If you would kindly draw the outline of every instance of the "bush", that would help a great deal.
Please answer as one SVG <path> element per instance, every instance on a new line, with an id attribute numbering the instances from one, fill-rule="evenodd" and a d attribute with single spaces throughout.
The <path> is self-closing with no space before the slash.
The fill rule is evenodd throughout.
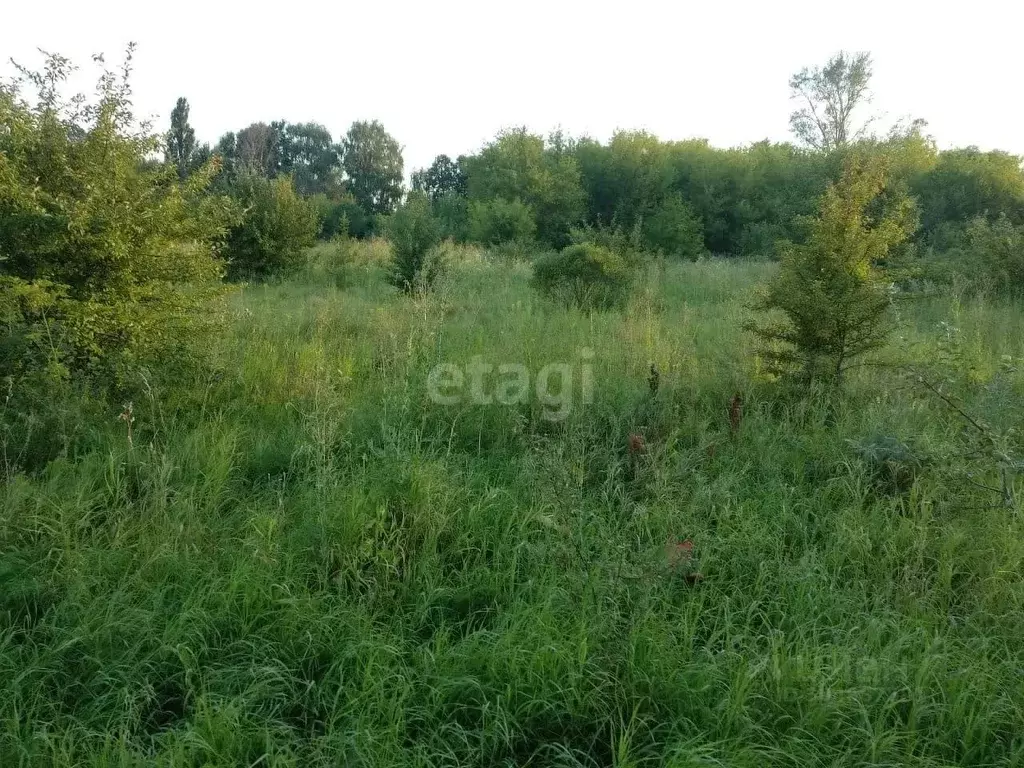
<path id="1" fill-rule="evenodd" d="M 428 199 L 421 193 L 411 193 L 405 204 L 386 220 L 386 230 L 392 245 L 393 253 L 389 282 L 404 292 L 410 292 L 417 288 L 425 289 L 431 286 L 439 273 L 441 265 L 435 246 L 440 242 L 441 232 L 440 224 L 433 214 Z"/>
<path id="2" fill-rule="evenodd" d="M 647 257 L 645 253 L 641 226 L 638 222 L 628 234 L 618 227 L 596 226 L 585 225 L 571 229 L 569 235 L 571 244 L 594 244 L 605 248 L 613 252 L 623 259 L 629 268 L 636 268 L 642 265 Z"/>
<path id="3" fill-rule="evenodd" d="M 746 225 L 743 229 L 740 236 L 740 254 L 746 258 L 767 259 L 777 259 L 779 254 L 779 245 L 788 239 L 790 234 L 785 226 L 777 222 L 759 221 Z"/>
<path id="4" fill-rule="evenodd" d="M 377 234 L 376 221 L 377 217 L 369 213 L 361 206 L 351 194 L 346 193 L 335 202 L 334 210 L 332 215 L 342 218 L 347 222 L 348 234 L 358 239 L 364 239 L 372 237 Z"/>
<path id="5" fill-rule="evenodd" d="M 1024 292 L 1024 227 L 1012 224 L 1006 216 L 1001 216 L 992 222 L 983 217 L 976 217 L 967 224 L 958 238 L 958 242 L 933 259 L 928 271 L 930 276 L 940 282 L 956 282 L 965 286 L 972 291 L 1004 296 L 1021 296 Z"/>
<path id="6" fill-rule="evenodd" d="M 210 300 L 221 292 L 222 263 L 215 252 L 233 218 L 233 205 L 224 198 L 205 194 L 217 168 L 210 162 L 181 184 L 173 167 L 146 161 L 159 148 L 160 138 L 137 126 L 130 111 L 130 52 L 122 75 L 102 73 L 95 104 L 78 97 L 64 102 L 59 92 L 73 67 L 61 56 L 48 56 L 43 74 L 22 70 L 22 79 L 0 83 L 0 276 L 0 321 L 4 324 L 0 374 L 16 378 L 44 371 L 52 380 L 88 373 L 91 381 L 105 386 L 121 384 L 138 367 L 183 366 L 199 361 L 218 313 L 211 310 Z M 37 91 L 34 105 L 25 100 L 26 83 Z"/>
<path id="7" fill-rule="evenodd" d="M 566 247 L 561 251 L 540 257 L 534 264 L 533 284 L 543 293 L 583 309 L 607 309 L 623 304 L 628 296 L 631 285 L 631 271 L 626 261 L 618 254 L 606 247 L 592 243 L 579 243 Z"/>
<path id="8" fill-rule="evenodd" d="M 469 211 L 469 223 L 470 239 L 485 246 L 491 246 L 511 242 L 530 242 L 534 240 L 536 232 L 536 225 L 532 210 L 519 200 L 508 201 L 499 197 L 485 202 L 477 201 L 471 203 Z"/>
<path id="9" fill-rule="evenodd" d="M 470 235 L 469 218 L 469 206 L 466 197 L 454 194 L 445 194 L 434 198 L 432 202 L 434 213 L 440 223 L 443 238 L 459 242 L 464 242 L 468 240 Z"/>
<path id="10" fill-rule="evenodd" d="M 290 178 L 286 176 L 270 179 L 253 174 L 246 174 L 239 177 L 234 189 L 234 194 L 244 211 L 241 222 L 231 230 L 228 241 L 229 274 L 233 279 L 259 277 L 287 273 L 301 266 L 306 248 L 314 244 L 321 225 L 315 206 L 298 195 Z"/>
<path id="11" fill-rule="evenodd" d="M 700 219 L 680 197 L 676 196 L 665 201 L 644 222 L 643 226 L 645 243 L 652 252 L 667 256 L 694 261 L 707 253 L 704 243 L 703 225 Z"/>
<path id="12" fill-rule="evenodd" d="M 350 193 L 329 196 L 321 193 L 307 198 L 316 210 L 320 221 L 319 240 L 329 240 L 333 238 L 350 236 L 360 239 L 372 237 L 376 231 L 375 218 L 364 210 Z"/>
<path id="13" fill-rule="evenodd" d="M 338 237 L 347 237 L 349 233 L 349 222 L 345 211 L 346 207 L 342 200 L 333 199 L 325 194 L 319 193 L 306 198 L 310 205 L 315 209 L 319 224 L 317 236 L 319 240 L 328 241 Z"/>

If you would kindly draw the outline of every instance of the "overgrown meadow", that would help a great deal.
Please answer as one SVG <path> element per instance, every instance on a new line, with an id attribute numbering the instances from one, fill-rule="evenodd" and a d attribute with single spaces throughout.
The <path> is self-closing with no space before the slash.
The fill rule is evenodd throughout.
<path id="1" fill-rule="evenodd" d="M 867 103 L 871 55 L 841 53 L 792 77 L 794 142 L 726 148 L 621 130 L 607 141 L 506 129 L 472 155 L 440 156 L 406 180 L 401 144 L 377 121 L 355 121 L 338 143 L 320 123 L 257 123 L 200 145 L 181 97 L 162 136 L 132 116 L 131 46 L 114 72 L 100 59 L 94 96 L 64 94 L 75 65 L 54 53 L 0 83 L 0 766 L 584 766 L 588 767 L 1024 766 L 1024 439 L 1024 172 L 1021 157 L 971 148 L 939 150 L 919 120 L 877 136 L 852 108 Z"/>
<path id="2" fill-rule="evenodd" d="M 402 296 L 385 283 L 387 245 L 372 241 L 317 246 L 305 270 L 287 279 L 240 286 L 230 295 L 228 329 L 216 342 L 216 366 L 170 391 L 142 385 L 142 396 L 81 428 L 69 453 L 29 472 L 13 470 L 17 446 L 8 445 L 0 525 L 0 765 L 535 766 L 1021 765 L 1024 761 L 1024 533 L 1019 510 L 982 485 L 998 484 L 964 417 L 888 359 L 943 366 L 959 384 L 957 405 L 994 435 L 1020 425 L 1024 318 L 1016 304 L 938 296 L 898 303 L 898 329 L 887 345 L 849 373 L 844 394 L 793 392 L 763 372 L 743 326 L 753 290 L 777 265 L 713 260 L 650 267 L 625 308 L 587 313 L 550 300 L 529 287 L 530 267 L 471 248 L 449 248 L 447 269 L 431 293 Z M 540 402 L 439 405 L 427 397 L 429 372 L 439 363 L 522 363 L 532 372 L 555 360 L 576 364 L 583 349 L 593 350 L 591 403 L 576 397 L 566 420 L 549 421 Z"/>

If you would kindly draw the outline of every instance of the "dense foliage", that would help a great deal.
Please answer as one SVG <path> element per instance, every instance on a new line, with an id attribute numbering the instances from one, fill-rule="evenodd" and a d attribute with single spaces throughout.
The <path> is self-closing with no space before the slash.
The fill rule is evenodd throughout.
<path id="1" fill-rule="evenodd" d="M 536 225 L 532 209 L 519 199 L 509 200 L 499 197 L 484 201 L 473 201 L 469 206 L 468 220 L 469 236 L 473 241 L 485 245 L 492 246 L 512 242 L 532 242 L 536 234 Z"/>
<path id="2" fill-rule="evenodd" d="M 459 162 L 454 161 L 448 156 L 444 154 L 437 156 L 429 168 L 414 172 L 412 176 L 412 190 L 425 192 L 430 199 L 435 202 L 447 196 L 461 196 L 466 194 L 467 183 L 465 174 Z"/>
<path id="3" fill-rule="evenodd" d="M 441 266 L 439 255 L 435 249 L 441 238 L 441 226 L 432 213 L 429 201 L 424 193 L 411 193 L 407 200 L 387 221 L 385 230 L 391 243 L 393 253 L 389 280 L 394 286 L 407 293 L 416 289 L 425 290 L 432 285 L 438 274 Z"/>
<path id="4" fill-rule="evenodd" d="M 592 243 L 578 243 L 566 247 L 559 252 L 547 254 L 537 259 L 533 267 L 533 283 L 545 294 L 582 309 L 607 309 L 622 305 L 627 298 L 633 277 L 630 266 L 620 254 L 605 246 Z"/>
<path id="5" fill-rule="evenodd" d="M 1016 225 L 1003 215 L 993 221 L 981 216 L 972 219 L 958 234 L 950 246 L 927 265 L 925 273 L 940 284 L 948 284 L 971 293 L 1016 297 L 1024 296 L 1024 225 Z"/>
<path id="6" fill-rule="evenodd" d="M 664 200 L 643 222 L 643 242 L 652 252 L 673 257 L 694 260 L 707 253 L 704 243 L 702 223 L 689 206 L 677 195 Z"/>
<path id="7" fill-rule="evenodd" d="M 268 179 L 253 173 L 243 173 L 233 185 L 233 193 L 242 210 L 241 220 L 230 230 L 226 251 L 230 276 L 234 278 L 255 278 L 292 271 L 302 265 L 305 249 L 313 244 L 321 227 L 320 214 L 313 202 L 306 200 L 296 192 L 290 177 L 284 176 Z"/>
<path id="8" fill-rule="evenodd" d="M 402 197 L 403 161 L 400 146 L 378 121 L 354 123 L 342 141 L 343 166 L 349 181 L 349 188 L 356 200 L 369 214 L 387 214 L 395 209 Z"/>
<path id="9" fill-rule="evenodd" d="M 640 233 L 639 249 L 668 258 L 695 259 L 706 255 L 778 259 L 781 242 L 800 243 L 826 189 L 840 179 L 844 159 L 851 152 L 885 153 L 889 159 L 889 188 L 909 195 L 917 204 L 921 222 L 903 251 L 921 259 L 922 273 L 937 279 L 950 274 L 951 261 L 971 257 L 964 245 L 968 223 L 982 215 L 992 224 L 1003 216 L 1013 225 L 1024 224 L 1024 179 L 1020 158 L 997 151 L 983 152 L 974 147 L 938 151 L 921 119 L 895 125 L 886 136 L 872 133 L 875 117 L 866 111 L 871 99 L 872 60 L 869 54 L 839 52 L 820 67 L 802 69 L 789 81 L 796 107 L 790 120 L 797 144 L 762 141 L 736 148 L 715 148 L 705 140 L 665 141 L 644 131 L 618 131 L 605 143 L 587 137 L 571 138 L 558 131 L 546 138 L 521 127 L 502 131 L 476 153 L 456 157 L 439 154 L 429 166 L 411 173 L 411 188 L 426 194 L 445 238 L 525 253 L 529 248 L 558 249 L 572 242 L 571 232 L 581 226 Z M 402 146 L 377 122 L 356 121 L 336 144 L 327 128 L 314 122 L 291 122 L 256 123 L 223 137 L 214 149 L 194 146 L 190 168 L 213 154 L 221 156 L 225 170 L 215 184 L 226 193 L 241 175 L 291 176 L 299 194 L 316 198 L 323 239 L 346 233 L 361 238 L 377 233 L 379 216 L 394 212 L 404 195 Z M 187 122 L 187 102 L 181 99 L 173 115 L 168 147 L 187 147 L 195 143 Z"/>
<path id="10" fill-rule="evenodd" d="M 472 201 L 517 201 L 531 209 L 538 237 L 552 246 L 559 247 L 567 243 L 569 230 L 584 220 L 584 194 L 578 162 L 572 154 L 545 145 L 542 137 L 529 134 L 524 128 L 502 132 L 477 155 L 466 159 L 468 194 Z"/>
<path id="11" fill-rule="evenodd" d="M 218 286 L 223 267 L 216 252 L 234 212 L 228 200 L 203 194 L 217 168 L 210 162 L 181 184 L 174 166 L 155 166 L 145 161 L 159 146 L 159 138 L 138 127 L 130 111 L 129 57 L 122 73 L 103 72 L 96 100 L 63 100 L 60 90 L 73 68 L 65 58 L 50 56 L 42 73 L 21 70 L 21 78 L 0 85 L 0 305 L 4 327 L 0 374 L 9 375 L 44 369 L 61 380 L 72 372 L 102 373 L 99 382 L 119 381 L 138 366 L 173 362 L 178 366 L 202 350 L 205 326 L 214 318 L 207 301 Z"/>

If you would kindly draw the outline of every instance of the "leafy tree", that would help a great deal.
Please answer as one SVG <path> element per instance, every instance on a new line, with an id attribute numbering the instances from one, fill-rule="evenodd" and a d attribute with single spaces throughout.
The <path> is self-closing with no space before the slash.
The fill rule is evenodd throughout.
<path id="1" fill-rule="evenodd" d="M 192 153 L 191 160 L 191 165 L 190 172 L 193 172 L 207 164 L 213 157 L 213 150 L 207 142 L 202 144 L 197 145 Z"/>
<path id="2" fill-rule="evenodd" d="M 982 217 L 973 220 L 967 228 L 967 244 L 976 256 L 978 262 L 987 278 L 988 288 L 993 293 L 1018 297 L 1024 295 L 1024 226 L 1012 224 L 1006 215 L 1002 215 L 992 223 Z M 967 258 L 968 265 L 974 259 Z"/>
<path id="3" fill-rule="evenodd" d="M 921 208 L 922 229 L 933 241 L 942 236 L 944 230 L 961 228 L 968 222 L 979 216 L 985 216 L 992 222 L 1004 215 L 1012 224 L 1024 224 L 1024 174 L 1021 169 L 1021 158 L 1002 152 L 983 152 L 975 147 L 940 152 L 932 168 L 913 179 L 912 188 Z"/>
<path id="4" fill-rule="evenodd" d="M 269 125 L 261 122 L 252 124 L 237 133 L 233 153 L 237 172 L 260 175 L 266 178 L 272 178 L 277 175 L 280 165 L 280 134 L 281 124 Z"/>
<path id="5" fill-rule="evenodd" d="M 410 173 L 410 192 L 426 193 L 426 175 L 427 169 L 420 168 Z"/>
<path id="6" fill-rule="evenodd" d="M 872 58 L 867 52 L 851 53 L 841 51 L 830 58 L 824 66 L 811 69 L 804 68 L 790 79 L 791 97 L 804 105 L 790 115 L 790 126 L 797 139 L 817 150 L 829 151 L 863 138 L 872 120 L 868 120 L 857 127 L 854 121 L 854 111 L 871 100 L 869 87 L 872 74 Z"/>
<path id="7" fill-rule="evenodd" d="M 342 156 L 343 166 L 348 179 L 348 187 L 361 207 L 370 214 L 388 214 L 395 210 L 402 197 L 403 163 L 401 147 L 378 121 L 353 123 L 342 142 Z"/>
<path id="8" fill-rule="evenodd" d="M 543 138 L 529 133 L 523 128 L 502 132 L 476 156 L 466 160 L 469 196 L 472 201 L 487 201 L 501 198 L 507 201 L 518 200 L 532 210 L 536 223 L 537 235 L 546 242 L 557 247 L 569 242 L 569 231 L 583 221 L 585 214 L 585 198 L 578 164 L 574 155 L 563 152 L 546 151 Z"/>
<path id="9" fill-rule="evenodd" d="M 933 263 L 930 276 L 948 280 L 956 275 L 956 281 L 972 290 L 999 296 L 1024 297 L 1024 225 L 1014 225 L 1004 214 L 992 221 L 981 215 L 973 219 L 964 227 L 958 242 L 947 250 Z"/>
<path id="10" fill-rule="evenodd" d="M 592 144 L 581 144 L 576 150 L 584 158 L 580 163 L 586 175 L 586 186 L 589 193 L 591 213 L 595 223 L 618 226 L 629 229 L 648 215 L 670 195 L 675 175 L 673 166 L 669 162 L 669 147 L 650 134 L 642 131 L 618 131 L 603 152 Z"/>
<path id="11" fill-rule="evenodd" d="M 433 210 L 441 225 L 443 237 L 458 242 L 464 242 L 470 238 L 470 212 L 468 200 L 464 196 L 449 194 L 437 198 L 433 203 Z"/>
<path id="12" fill-rule="evenodd" d="M 545 163 L 547 167 L 547 178 L 542 192 L 535 203 L 535 208 L 538 236 L 553 247 L 561 247 L 569 243 L 569 231 L 585 219 L 585 198 L 579 168 L 574 156 L 560 151 L 550 151 L 545 153 Z"/>
<path id="13" fill-rule="evenodd" d="M 228 132 L 220 137 L 213 150 L 214 154 L 219 155 L 227 163 L 233 160 L 236 154 L 237 140 L 237 135 L 233 132 Z"/>
<path id="14" fill-rule="evenodd" d="M 431 210 L 430 202 L 423 192 L 412 192 L 407 200 L 387 221 L 385 228 L 392 246 L 393 253 L 389 282 L 407 294 L 417 288 L 426 289 L 432 285 L 439 273 L 441 265 L 435 247 L 440 242 L 441 232 L 440 225 Z"/>
<path id="15" fill-rule="evenodd" d="M 347 222 L 348 232 L 352 237 L 363 239 L 374 235 L 376 231 L 377 218 L 367 212 L 358 202 L 352 193 L 346 191 L 333 201 L 335 208 L 333 216 L 342 217 Z"/>
<path id="16" fill-rule="evenodd" d="M 747 191 L 745 185 L 751 163 L 747 153 L 740 150 L 719 150 L 710 146 L 705 139 L 671 143 L 668 148 L 668 161 L 671 165 L 673 174 L 672 190 L 680 196 L 702 220 L 706 247 L 716 254 L 734 254 L 740 252 L 743 230 L 748 223 L 749 209 L 743 205 Z"/>
<path id="17" fill-rule="evenodd" d="M 464 196 L 467 191 L 467 179 L 459 164 L 446 155 L 442 154 L 437 156 L 429 168 L 413 174 L 413 188 L 423 191 L 432 202 L 446 196 Z"/>
<path id="18" fill-rule="evenodd" d="M 677 195 L 666 200 L 643 222 L 645 242 L 649 249 L 657 253 L 691 260 L 695 260 L 706 253 L 704 242 L 702 223 L 689 206 Z"/>
<path id="19" fill-rule="evenodd" d="M 881 150 L 889 154 L 892 160 L 891 172 L 894 177 L 908 183 L 933 170 L 939 160 L 935 140 L 926 131 L 929 123 L 921 118 L 907 121 L 900 121 L 890 129 L 887 136 L 876 142 Z"/>
<path id="20" fill-rule="evenodd" d="M 499 197 L 486 202 L 482 201 L 475 201 L 470 204 L 469 213 L 469 227 L 470 239 L 483 245 L 492 246 L 512 242 L 527 242 L 533 240 L 536 232 L 536 227 L 531 209 L 519 200 L 506 200 Z"/>
<path id="21" fill-rule="evenodd" d="M 286 273 L 300 266 L 304 255 L 304 249 L 313 244 L 320 228 L 320 221 L 316 206 L 298 195 L 290 178 L 286 176 L 268 179 L 253 173 L 243 173 L 235 183 L 234 194 L 244 212 L 240 222 L 231 229 L 227 242 L 227 254 L 229 261 L 229 276 L 235 279 L 265 276 Z"/>
<path id="22" fill-rule="evenodd" d="M 194 155 L 196 147 L 195 131 L 189 123 L 189 104 L 185 98 L 179 98 L 171 114 L 171 127 L 166 137 L 165 160 L 177 169 L 179 179 L 183 181 L 194 167 Z"/>
<path id="23" fill-rule="evenodd" d="M 218 194 L 229 196 L 234 182 L 238 173 L 236 152 L 237 138 L 235 132 L 228 132 L 221 136 L 210 152 L 211 158 L 215 158 L 220 171 L 215 177 L 212 184 L 212 190 Z"/>
<path id="24" fill-rule="evenodd" d="M 341 192 L 333 196 L 322 194 L 312 195 L 305 199 L 316 209 L 320 225 L 318 238 L 326 240 L 337 236 L 363 238 L 373 234 L 376 222 L 358 204 L 349 192 Z"/>
<path id="25" fill-rule="evenodd" d="M 291 175 L 297 191 L 304 195 L 324 194 L 335 195 L 340 191 L 340 166 L 339 147 L 334 144 L 330 132 L 323 126 L 316 123 L 283 123 L 279 131 L 279 164 L 280 172 Z"/>
<path id="26" fill-rule="evenodd" d="M 220 292 L 221 263 L 216 251 L 234 214 L 230 201 L 205 193 L 216 166 L 212 163 L 180 185 L 173 167 L 145 163 L 164 140 L 139 126 L 131 113 L 131 46 L 121 73 L 102 72 L 93 103 L 81 96 L 65 101 L 61 92 L 73 67 L 67 58 L 50 54 L 41 73 L 19 68 L 20 78 L 0 84 L 0 271 L 0 313 L 5 329 L 0 357 L 2 374 L 17 376 L 43 371 L 52 379 L 92 373 L 94 383 L 120 385 L 139 367 L 185 366 L 200 361 L 207 334 L 219 316 L 210 300 Z"/>
<path id="27" fill-rule="evenodd" d="M 811 223 L 807 243 L 785 245 L 780 269 L 758 304 L 761 310 L 780 313 L 782 318 L 750 327 L 764 344 L 762 352 L 771 370 L 780 373 L 798 369 L 807 380 L 822 378 L 838 383 L 853 358 L 882 345 L 891 327 L 886 317 L 891 302 L 886 283 L 876 266 L 911 234 L 915 225 L 913 203 L 905 196 L 889 202 L 885 209 L 871 216 L 872 206 L 886 190 L 887 157 L 877 154 L 849 159 L 840 182 L 829 186 L 822 199 L 818 216 Z"/>
<path id="28" fill-rule="evenodd" d="M 727 229 L 717 228 L 716 234 L 729 251 L 748 256 L 777 256 L 777 245 L 780 240 L 802 241 L 804 234 L 802 223 L 816 212 L 817 205 L 829 182 L 838 174 L 831 157 L 801 149 L 789 144 L 773 144 L 763 141 L 730 155 L 731 169 L 736 178 L 735 197 L 728 203 L 734 212 Z"/>
<path id="29" fill-rule="evenodd" d="M 774 255 L 775 243 L 779 238 L 801 239 L 795 221 L 814 212 L 816 202 L 833 176 L 837 176 L 836 163 L 828 156 L 784 144 L 756 143 L 744 149 L 717 149 L 702 139 L 663 143 L 649 133 L 620 131 L 605 145 L 590 139 L 576 141 L 573 150 L 580 169 L 587 200 L 587 220 L 590 224 L 630 231 L 639 224 L 646 232 L 652 232 L 651 216 L 658 216 L 658 228 L 663 230 L 668 223 L 665 208 L 683 212 L 679 202 L 700 222 L 705 250 L 720 254 Z"/>

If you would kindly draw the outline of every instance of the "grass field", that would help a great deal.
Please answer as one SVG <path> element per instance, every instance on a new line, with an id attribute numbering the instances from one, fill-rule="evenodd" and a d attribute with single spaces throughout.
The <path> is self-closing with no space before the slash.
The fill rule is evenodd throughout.
<path id="1" fill-rule="evenodd" d="M 426 298 L 400 298 L 381 279 L 379 245 L 360 250 L 362 261 L 340 265 L 325 245 L 308 272 L 284 283 L 244 287 L 231 299 L 232 327 L 218 351 L 221 367 L 184 399 L 155 387 L 132 407 L 131 436 L 116 412 L 80 436 L 73 451 L 32 474 L 8 471 L 0 495 L 0 765 L 444 766 L 1024 766 L 1024 530 L 1019 509 L 976 485 L 999 482 L 982 461 L 972 479 L 954 459 L 970 427 L 955 411 L 882 364 L 857 368 L 841 397 L 796 397 L 762 375 L 742 325 L 751 290 L 770 273 L 771 265 L 711 261 L 656 269 L 626 311 L 588 315 L 549 304 L 529 288 L 529 268 L 463 250 L 437 292 Z M 1000 433 L 1024 423 L 1024 378 L 1003 357 L 1024 358 L 1024 316 L 1019 307 L 931 298 L 900 305 L 900 329 L 875 363 L 899 356 L 936 366 L 952 355 L 964 372 L 966 409 Z M 429 372 L 438 363 L 520 363 L 534 373 L 553 361 L 570 364 L 578 383 L 585 349 L 592 350 L 593 402 L 576 396 L 564 421 L 548 421 L 537 397 L 522 405 L 435 404 L 427 397 Z M 857 446 L 887 436 L 912 446 L 921 461 L 879 468 Z M 730 419 L 729 402 L 741 393 L 743 417 Z"/>

